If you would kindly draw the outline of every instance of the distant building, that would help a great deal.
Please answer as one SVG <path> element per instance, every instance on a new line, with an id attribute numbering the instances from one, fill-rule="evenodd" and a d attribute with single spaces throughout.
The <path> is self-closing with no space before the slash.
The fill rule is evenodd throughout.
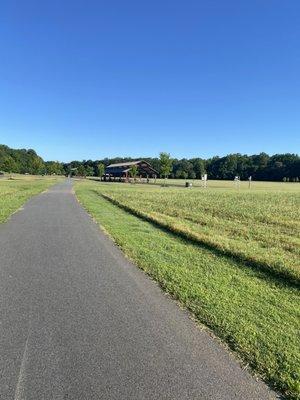
<path id="1" fill-rule="evenodd" d="M 105 172 L 105 180 L 127 180 L 130 176 L 130 170 L 133 165 L 136 165 L 138 169 L 137 173 L 137 177 L 148 178 L 157 178 L 158 173 L 149 163 L 143 160 L 139 160 L 135 161 L 121 163 L 111 164 L 106 167 Z"/>

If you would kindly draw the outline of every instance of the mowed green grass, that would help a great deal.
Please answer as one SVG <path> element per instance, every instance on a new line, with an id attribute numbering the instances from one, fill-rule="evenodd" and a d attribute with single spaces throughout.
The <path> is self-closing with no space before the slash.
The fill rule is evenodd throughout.
<path id="1" fill-rule="evenodd" d="M 60 180 L 60 178 L 56 177 L 48 177 L 26 176 L 18 175 L 12 179 L 0 178 L 0 223 L 5 222 L 9 216 L 24 204 L 28 199 L 37 194 L 45 190 Z"/>
<path id="2" fill-rule="evenodd" d="M 251 189 L 258 191 L 272 191 L 289 192 L 300 191 L 300 183 L 286 182 L 277 182 L 255 181 L 251 181 Z M 233 180 L 207 180 L 207 189 L 227 189 L 230 191 L 247 191 L 249 188 L 249 181 L 240 181 L 238 187 Z M 166 185 L 169 187 L 185 187 L 186 182 L 192 183 L 192 186 L 198 188 L 202 188 L 203 184 L 202 180 L 196 179 L 156 179 L 150 178 L 150 185 L 146 185 L 149 186 L 155 185 L 160 187 L 161 186 Z M 143 177 L 141 181 L 137 177 L 137 184 L 143 183 L 146 184 L 146 179 Z M 88 179 L 95 180 L 101 180 L 97 177 L 88 177 Z"/>
<path id="3" fill-rule="evenodd" d="M 284 201 L 291 209 L 288 214 L 293 228 L 297 212 L 294 208 L 297 203 L 297 192 L 291 191 L 294 200 L 288 203 L 288 198 L 274 191 L 275 199 L 270 207 L 268 194 L 263 191 L 261 198 L 258 193 L 251 192 L 248 199 L 236 192 L 213 189 L 204 193 L 186 189 L 159 189 L 136 185 L 116 184 L 103 184 L 96 182 L 83 181 L 77 183 L 75 188 L 78 199 L 97 221 L 114 239 L 124 252 L 176 299 L 193 312 L 197 319 L 209 327 L 240 356 L 243 361 L 268 382 L 291 399 L 300 399 L 300 339 L 299 335 L 300 305 L 299 290 L 293 283 L 264 269 L 254 268 L 239 259 L 223 254 L 212 246 L 206 246 L 173 233 L 168 229 L 162 229 L 159 224 L 153 224 L 107 201 L 101 194 L 118 197 L 118 201 L 129 202 L 136 209 L 147 207 L 153 202 L 162 210 L 167 206 L 173 209 L 169 216 L 174 217 L 173 212 L 184 213 L 203 218 L 208 214 L 207 227 L 212 224 L 211 236 L 224 234 L 229 237 L 227 223 L 217 222 L 217 228 L 213 223 L 215 218 L 229 220 L 230 211 L 236 210 L 232 215 L 235 224 L 237 220 L 234 215 L 239 214 L 239 224 L 243 225 L 245 233 L 251 225 L 261 227 L 263 220 L 268 227 L 268 216 L 273 219 L 276 230 L 276 216 Z M 246 204 L 250 206 L 258 201 L 255 207 L 257 218 L 253 209 L 244 215 L 240 205 Z M 293 237 L 285 217 L 281 221 L 285 235 Z M 201 200 L 206 211 L 202 213 L 200 204 Z M 189 207 L 184 205 L 190 198 Z M 264 252 L 270 252 L 267 245 Z M 199 196 L 197 203 L 194 196 Z"/>
<path id="4" fill-rule="evenodd" d="M 165 188 L 142 185 L 127 185 L 123 184 L 107 185 L 102 184 L 97 190 L 119 205 L 124 206 L 130 211 L 148 219 L 172 231 L 219 251 L 277 275 L 290 279 L 300 286 L 300 184 L 286 184 L 273 184 L 283 190 L 275 190 L 268 183 L 265 190 L 255 188 L 239 190 L 232 187 L 218 188 L 212 187 L 205 189 L 196 188 L 190 189 Z"/>

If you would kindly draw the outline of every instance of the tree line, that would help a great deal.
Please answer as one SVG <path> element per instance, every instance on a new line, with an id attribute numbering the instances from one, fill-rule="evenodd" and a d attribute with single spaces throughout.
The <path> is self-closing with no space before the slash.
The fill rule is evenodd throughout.
<path id="1" fill-rule="evenodd" d="M 105 167 L 110 164 L 131 161 L 138 159 L 142 159 L 150 163 L 155 170 L 161 175 L 166 175 L 171 178 L 188 179 L 200 179 L 206 173 L 209 179 L 234 179 L 235 176 L 239 176 L 241 180 L 247 180 L 250 176 L 255 180 L 278 181 L 289 181 L 298 182 L 300 179 L 300 159 L 299 155 L 290 153 L 282 154 L 277 154 L 270 156 L 265 153 L 254 155 L 230 154 L 223 157 L 213 157 L 208 159 L 198 158 L 184 159 L 171 158 L 169 154 L 165 153 L 161 153 L 160 157 L 151 158 L 147 157 L 134 158 L 124 157 L 107 158 L 96 160 L 73 161 L 68 163 L 64 163 L 56 161 L 45 161 L 32 149 L 22 149 L 16 150 L 4 145 L 0 145 L 0 171 L 25 174 L 23 173 L 49 175 L 66 175 L 73 174 L 81 176 L 101 176 L 104 172 Z"/>

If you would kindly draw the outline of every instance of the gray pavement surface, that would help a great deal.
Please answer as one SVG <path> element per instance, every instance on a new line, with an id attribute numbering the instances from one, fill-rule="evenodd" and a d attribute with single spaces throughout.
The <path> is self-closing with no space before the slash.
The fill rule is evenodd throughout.
<path id="1" fill-rule="evenodd" d="M 113 243 L 103 234 L 77 201 L 72 191 L 72 183 L 67 181 L 34 198 L 4 224 L 0 225 L 0 399 L 11 400 L 42 400 L 147 399 L 168 400 L 201 399 L 226 400 L 241 399 L 245 400 L 274 399 L 275 395 L 261 382 L 256 380 L 213 338 L 199 327 L 141 271 L 127 260 Z"/>

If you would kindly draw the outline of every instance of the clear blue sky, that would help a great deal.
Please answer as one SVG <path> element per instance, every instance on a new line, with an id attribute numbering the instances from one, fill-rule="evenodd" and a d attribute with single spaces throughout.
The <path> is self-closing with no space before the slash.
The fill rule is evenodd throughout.
<path id="1" fill-rule="evenodd" d="M 300 152 L 300 1 L 253 0 L 249 1 L 217 0 L 153 0 L 149 1 L 131 0 L 124 1 L 74 0 L 3 0 L 0 7 L 0 142 L 15 148 L 33 148 L 46 160 L 98 159 L 107 156 L 155 156 L 161 151 L 169 151 L 173 157 L 211 156 L 237 152 L 252 154 L 264 151 L 272 154 L 280 152 Z"/>

